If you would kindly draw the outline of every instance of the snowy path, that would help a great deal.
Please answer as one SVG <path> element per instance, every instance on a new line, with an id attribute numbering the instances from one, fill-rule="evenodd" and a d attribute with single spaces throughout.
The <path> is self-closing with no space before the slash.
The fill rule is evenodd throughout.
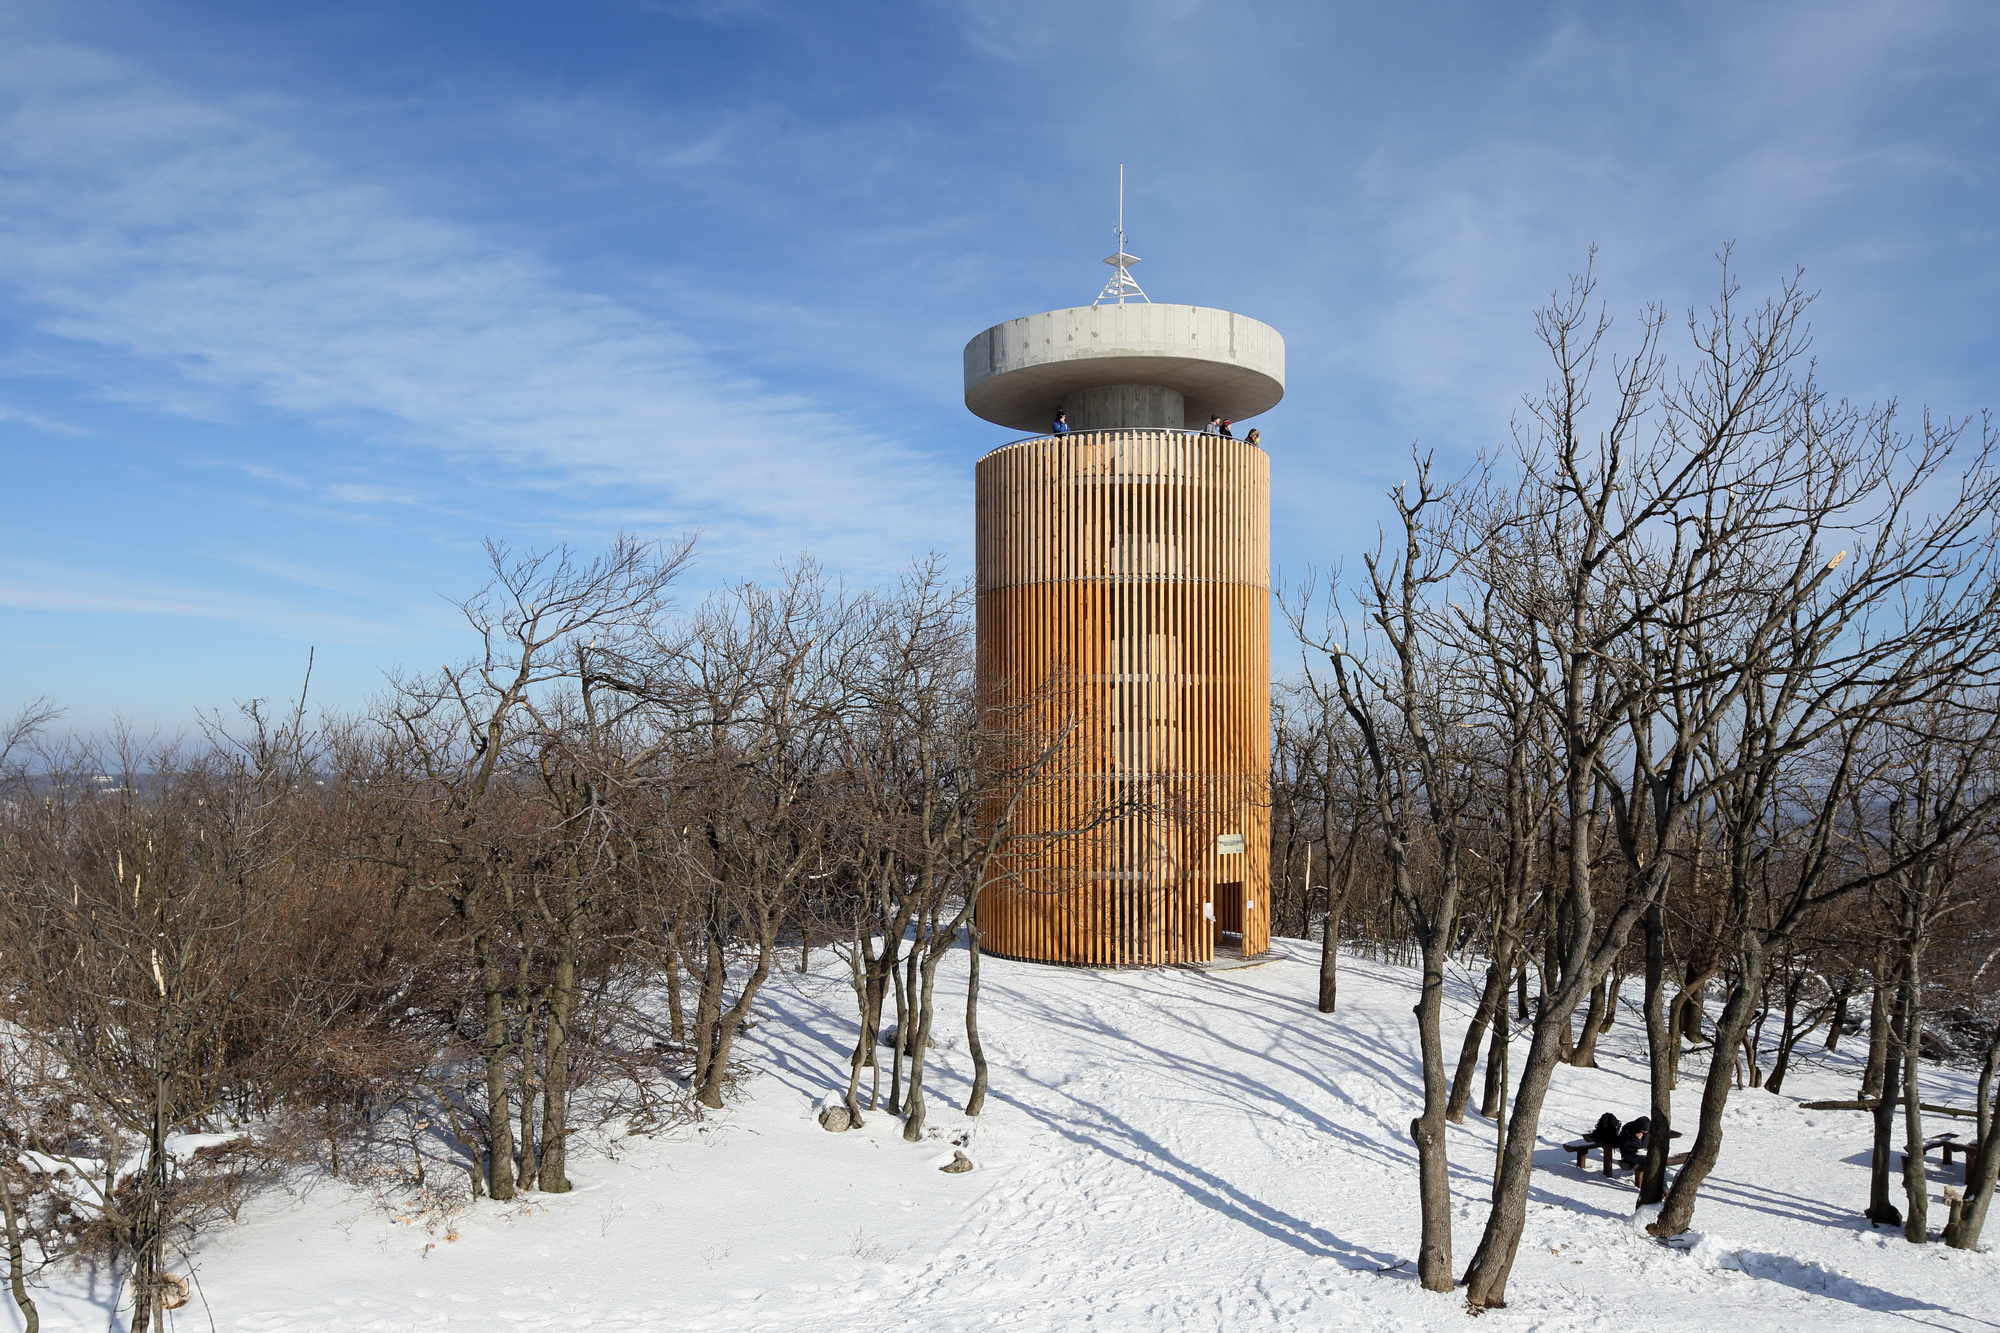
<path id="1" fill-rule="evenodd" d="M 841 1082 L 852 997 L 835 979 L 790 976 L 772 992 L 747 1057 L 765 1069 L 730 1112 L 670 1141 L 629 1140 L 575 1165 L 575 1193 L 467 1215 L 453 1244 L 392 1222 L 353 1193 L 324 1188 L 302 1201 L 276 1199 L 207 1250 L 199 1274 L 220 1330 L 592 1329 L 787 1330 L 1459 1328 L 1467 1317 L 1458 1298 L 1421 1292 L 1408 1271 L 1416 1237 L 1415 1172 L 1406 1126 L 1419 1105 L 1409 973 L 1346 959 L 1338 1021 L 1315 1014 L 1312 951 L 1288 940 L 1277 963 L 1229 972 L 1083 972 L 988 961 L 984 1014 L 994 1090 L 967 1149 L 980 1168 L 962 1176 L 938 1173 L 963 1129 L 963 1033 L 946 1034 L 933 1062 L 932 1141 L 908 1146 L 890 1116 L 841 1136 L 817 1128 L 813 1104 Z M 1560 1070 L 1551 1096 L 1527 1236 L 1510 1285 L 1511 1308 L 1483 1317 L 1482 1329 L 1708 1329 L 1741 1318 L 1763 1329 L 2000 1329 L 2000 1256 L 1915 1247 L 1858 1219 L 1866 1195 L 1867 1123 L 1858 1112 L 1802 1112 L 1793 1098 L 1852 1096 L 1850 1068 L 1796 1070 L 1784 1098 L 1748 1090 L 1733 1097 L 1724 1157 L 1695 1221 L 1707 1238 L 1694 1254 L 1660 1245 L 1630 1228 L 1631 1185 L 1579 1174 L 1556 1146 L 1610 1108 L 1629 1118 L 1646 1107 L 1642 1035 L 1628 1014 L 1605 1040 L 1599 1070 Z M 1479 1235 L 1492 1159 L 1492 1128 L 1472 1118 L 1452 1131 L 1461 1271 Z M 44 1328 L 103 1328 L 102 1307 L 50 1298 Z M 1926 1098 L 1966 1104 L 1966 1078 L 1934 1072 Z M 1690 1119 L 1700 1086 L 1688 1080 L 1679 1114 Z"/>

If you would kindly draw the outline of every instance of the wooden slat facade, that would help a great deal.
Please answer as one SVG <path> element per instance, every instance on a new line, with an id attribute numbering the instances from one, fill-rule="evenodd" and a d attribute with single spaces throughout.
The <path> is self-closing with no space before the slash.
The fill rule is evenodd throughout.
<path id="1" fill-rule="evenodd" d="M 1220 928 L 1240 932 L 1246 956 L 1269 948 L 1269 456 L 1244 442 L 1166 430 L 1118 429 L 1025 440 L 996 449 L 977 463 L 978 654 L 982 695 L 1004 709 L 1041 696 L 1078 723 L 1070 755 L 1024 796 L 1013 819 L 1018 846 L 983 886 L 978 911 L 984 947 L 1001 955 L 1080 966 L 1165 965 L 1211 960 Z M 1050 838 L 1089 825 L 1107 810 L 1116 814 L 1086 833 Z"/>

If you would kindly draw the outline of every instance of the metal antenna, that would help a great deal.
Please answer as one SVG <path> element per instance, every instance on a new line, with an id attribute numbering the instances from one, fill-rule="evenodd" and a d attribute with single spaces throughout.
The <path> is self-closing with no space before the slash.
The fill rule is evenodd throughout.
<path id="1" fill-rule="evenodd" d="M 1140 262 L 1140 258 L 1125 252 L 1126 234 L 1123 225 L 1124 181 L 1124 163 L 1119 166 L 1119 187 L 1118 220 L 1115 231 L 1118 241 L 1117 253 L 1101 261 L 1114 267 L 1115 273 L 1093 303 L 1093 307 L 1111 300 L 1123 305 L 1130 296 L 1150 304 L 1150 299 L 1129 272 L 1130 265 Z"/>

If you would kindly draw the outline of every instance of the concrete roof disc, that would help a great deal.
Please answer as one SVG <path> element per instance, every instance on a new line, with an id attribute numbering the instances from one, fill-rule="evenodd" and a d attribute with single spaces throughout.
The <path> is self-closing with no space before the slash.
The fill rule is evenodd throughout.
<path id="1" fill-rule="evenodd" d="M 1044 432 L 1066 397 L 1078 390 L 1127 384 L 1157 385 L 1177 390 L 1184 395 L 1186 426 L 1198 429 L 1213 414 L 1236 422 L 1275 407 L 1284 394 L 1284 341 L 1275 329 L 1247 316 L 1210 308 L 1156 303 L 1128 303 L 1050 311 L 1001 323 L 972 338 L 964 350 L 965 406 L 982 419 L 1025 432 Z"/>

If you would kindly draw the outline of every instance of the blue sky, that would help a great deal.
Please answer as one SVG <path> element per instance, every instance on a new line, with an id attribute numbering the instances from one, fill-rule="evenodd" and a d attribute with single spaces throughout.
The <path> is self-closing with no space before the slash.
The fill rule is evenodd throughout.
<path id="1" fill-rule="evenodd" d="M 293 691 L 312 645 L 320 703 L 359 706 L 394 663 L 424 669 L 468 650 L 448 603 L 481 582 L 480 538 L 595 546 L 617 530 L 702 533 L 690 595 L 808 550 L 856 584 L 877 582 L 929 550 L 969 568 L 971 461 L 1008 436 L 963 411 L 958 354 L 968 337 L 1003 318 L 1089 301 L 1105 278 L 1118 162 L 1128 163 L 1128 230 L 1153 298 L 1232 308 L 1274 324 L 1289 340 L 1289 395 L 1261 424 L 1274 459 L 1276 560 L 1291 575 L 1367 547 L 1414 439 L 1455 464 L 1503 438 L 1512 407 L 1541 381 L 1530 312 L 1598 244 L 1602 296 L 1628 329 L 1641 302 L 1705 303 L 1725 242 L 1751 294 L 1805 267 L 1822 379 L 1838 394 L 1961 415 L 1999 403 L 2000 8 L 1989 4 L 1401 4 L 568 0 L 565 4 L 11 1 L 0 16 L 0 709 L 49 693 L 86 729 L 120 716 L 173 730 L 204 709 Z"/>

